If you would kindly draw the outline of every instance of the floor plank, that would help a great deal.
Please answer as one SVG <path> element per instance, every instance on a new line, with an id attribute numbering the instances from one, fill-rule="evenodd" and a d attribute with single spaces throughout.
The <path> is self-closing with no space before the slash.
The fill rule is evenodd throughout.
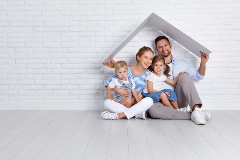
<path id="1" fill-rule="evenodd" d="M 164 135 L 168 142 L 168 143 L 172 149 L 173 152 L 175 157 L 178 159 L 190 160 L 193 159 L 195 160 L 200 159 L 200 158 L 183 135 L 179 131 L 177 127 L 175 126 L 173 121 L 161 120 L 160 120 L 155 123 L 159 123 L 158 124 L 162 130 Z"/>
<path id="2" fill-rule="evenodd" d="M 160 121 L 156 119 L 149 119 L 143 122 L 147 138 L 150 145 L 150 148 L 153 159 L 158 160 L 173 160 L 177 159 L 173 151 L 164 134 L 163 130 L 162 130 L 157 122 L 158 121 Z"/>
<path id="3" fill-rule="evenodd" d="M 159 120 L 155 119 L 139 120 L 132 119 L 128 120 L 109 121 L 100 119 L 100 111 L 0 111 L 0 159 L 9 160 L 79 160 L 98 159 L 96 160 L 124 159 L 131 160 L 138 159 L 159 160 L 164 159 L 171 160 L 182 159 L 186 160 L 199 159 L 216 159 L 220 160 L 225 159 L 237 160 L 240 156 L 240 111 L 209 111 L 212 115 L 212 119 L 204 125 L 195 125 L 192 121 L 186 120 Z"/>
<path id="4" fill-rule="evenodd" d="M 96 123 L 96 125 L 86 147 L 86 149 L 82 158 L 83 160 L 96 159 L 102 160 L 106 158 L 108 144 L 112 121 L 103 120 L 98 117 L 98 119 Z M 93 153 L 94 150 L 94 155 Z"/>
<path id="5" fill-rule="evenodd" d="M 87 111 L 76 111 L 71 117 L 58 132 L 53 138 L 50 142 L 44 149 L 37 157 L 36 160 L 56 160 L 60 158 L 64 150 L 71 139 L 71 138 L 77 130 L 77 129 L 81 123 L 85 116 Z"/>
<path id="6" fill-rule="evenodd" d="M 67 145 L 62 154 L 60 157 L 60 160 L 78 160 L 82 159 L 89 142 L 96 126 L 98 119 L 97 117 L 98 113 L 97 111 L 93 112 L 94 111 L 88 111 L 85 116 L 80 125 L 77 129 L 76 131 Z"/>
<path id="7" fill-rule="evenodd" d="M 212 127 L 212 123 L 215 123 L 215 125 L 221 125 L 221 127 L 225 127 L 224 126 L 223 124 L 227 122 L 223 122 L 226 120 L 222 114 L 221 111 L 210 112 L 213 116 L 213 119 L 208 122 L 208 124 L 202 127 L 195 126 L 194 125 L 192 129 L 195 129 L 199 134 L 201 136 L 208 141 L 209 144 L 212 145 L 215 150 L 225 159 L 230 159 L 234 160 L 235 159 L 239 159 L 240 155 L 240 152 L 230 143 L 225 139 L 223 138 L 221 134 L 220 134 L 210 127 L 211 125 Z M 220 114 L 221 118 L 217 121 L 216 119 Z M 229 121 L 229 125 L 231 125 L 231 123 L 233 122 Z M 226 126 L 225 129 L 227 129 Z"/>
<path id="8" fill-rule="evenodd" d="M 207 140 L 196 131 L 195 127 L 201 127 L 207 129 L 204 131 L 208 132 L 209 128 L 210 130 L 212 129 L 206 126 L 196 126 L 193 122 L 189 121 L 173 121 L 175 125 L 178 129 L 180 133 L 188 143 L 194 151 L 200 158 L 201 159 L 213 159 L 222 160 L 223 158 Z"/>
<path id="9" fill-rule="evenodd" d="M 128 120 L 123 120 L 119 121 L 112 121 L 111 127 L 109 140 L 108 143 L 106 158 L 106 160 L 113 160 L 111 159 L 117 160 L 128 159 L 129 150 L 128 141 L 129 141 L 128 134 Z"/>
<path id="10" fill-rule="evenodd" d="M 51 122 L 53 118 L 51 115 L 54 112 L 47 112 L 49 113 L 42 117 L 31 126 L 29 127 L 25 130 L 18 136 L 12 141 L 7 145 L 3 147 L 0 151 L 0 157 L 5 160 L 9 160 L 15 157 L 27 144 L 31 143 L 31 142 L 38 134 L 41 131 Z"/>

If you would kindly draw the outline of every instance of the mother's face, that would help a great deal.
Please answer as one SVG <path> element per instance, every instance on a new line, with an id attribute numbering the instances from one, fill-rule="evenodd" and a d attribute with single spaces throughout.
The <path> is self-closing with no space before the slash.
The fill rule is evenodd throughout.
<path id="1" fill-rule="evenodd" d="M 153 56 L 154 56 L 153 52 L 149 51 L 145 51 L 141 56 L 137 56 L 137 58 L 138 62 L 136 62 L 142 66 L 142 67 L 147 69 L 152 63 Z"/>

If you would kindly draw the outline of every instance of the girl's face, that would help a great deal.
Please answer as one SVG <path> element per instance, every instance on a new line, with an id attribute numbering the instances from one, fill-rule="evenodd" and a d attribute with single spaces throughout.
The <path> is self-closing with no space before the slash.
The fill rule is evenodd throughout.
<path id="1" fill-rule="evenodd" d="M 152 64 L 152 60 L 154 55 L 151 51 L 146 51 L 140 56 L 142 57 L 138 56 L 137 55 L 138 63 L 139 64 L 144 68 L 146 69 Z"/>
<path id="2" fill-rule="evenodd" d="M 116 72 L 116 73 L 119 79 L 120 78 L 122 80 L 126 81 L 127 80 L 126 76 L 127 77 L 128 70 L 127 67 L 125 68 L 119 68 Z"/>
<path id="3" fill-rule="evenodd" d="M 157 75 L 161 75 L 164 71 L 164 66 L 165 66 L 163 61 L 157 61 L 156 63 L 152 64 L 153 72 L 157 74 Z"/>

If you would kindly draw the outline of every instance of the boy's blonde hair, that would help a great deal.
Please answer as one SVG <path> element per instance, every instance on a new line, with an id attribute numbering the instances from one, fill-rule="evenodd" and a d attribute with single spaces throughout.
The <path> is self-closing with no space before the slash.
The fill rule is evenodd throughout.
<path id="1" fill-rule="evenodd" d="M 119 69 L 120 68 L 124 68 L 128 69 L 127 63 L 124 61 L 117 61 L 116 63 L 115 61 L 114 69 L 115 67 L 115 71 L 116 73 Z"/>

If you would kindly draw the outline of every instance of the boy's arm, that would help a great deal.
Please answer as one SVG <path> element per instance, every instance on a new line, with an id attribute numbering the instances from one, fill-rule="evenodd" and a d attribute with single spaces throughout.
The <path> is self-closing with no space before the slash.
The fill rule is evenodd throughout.
<path id="1" fill-rule="evenodd" d="M 107 95 L 108 99 L 114 100 L 115 102 L 115 100 L 112 96 L 111 92 L 111 88 L 108 86 L 106 87 Z"/>

